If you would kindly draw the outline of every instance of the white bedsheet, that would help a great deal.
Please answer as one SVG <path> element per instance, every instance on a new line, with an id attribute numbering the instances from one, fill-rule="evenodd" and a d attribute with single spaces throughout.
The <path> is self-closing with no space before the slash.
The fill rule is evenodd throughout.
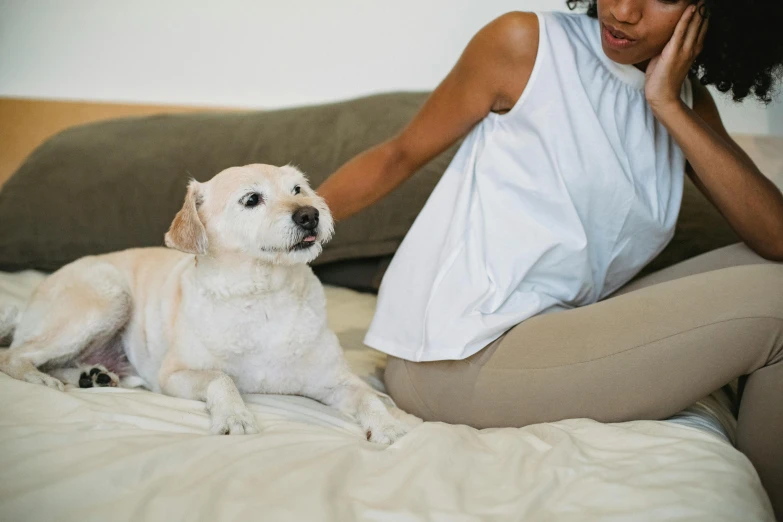
<path id="1" fill-rule="evenodd" d="M 202 403 L 133 390 L 105 389 L 73 390 L 63 393 L 0 376 L 0 521 L 169 521 L 266 520 L 279 521 L 356 520 L 531 521 L 682 520 L 737 521 L 774 520 L 768 499 L 750 462 L 726 441 L 724 433 L 733 429 L 719 395 L 699 404 L 674 422 L 640 421 L 609 425 L 578 419 L 514 429 L 475 430 L 465 426 L 425 423 L 389 448 L 369 443 L 355 424 L 320 403 L 299 397 L 249 395 L 246 399 L 264 431 L 258 436 L 207 436 L 209 420 Z M 353 369 L 378 386 L 384 356 L 360 344 L 374 307 L 374 296 L 328 287 L 330 324 L 340 337 Z M 28 272 L 19 274 L 0 274 L 0 304 L 23 302 L 42 275 Z"/>

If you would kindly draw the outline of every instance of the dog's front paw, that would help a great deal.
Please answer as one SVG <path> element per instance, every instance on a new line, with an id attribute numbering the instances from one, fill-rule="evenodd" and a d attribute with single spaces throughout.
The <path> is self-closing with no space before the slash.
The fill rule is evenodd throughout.
<path id="1" fill-rule="evenodd" d="M 259 429 L 254 416 L 248 409 L 243 406 L 242 408 L 231 408 L 212 414 L 211 434 L 228 435 L 233 435 L 252 434 L 259 433 Z"/>
<path id="2" fill-rule="evenodd" d="M 390 445 L 410 431 L 411 427 L 397 420 L 386 422 L 381 422 L 375 423 L 367 427 L 366 436 L 369 441 L 381 444 Z"/>
<path id="3" fill-rule="evenodd" d="M 50 388 L 62 391 L 64 390 L 64 386 L 61 381 L 51 376 L 37 370 L 28 372 L 23 375 L 21 380 L 35 384 L 41 384 Z"/>
<path id="4" fill-rule="evenodd" d="M 408 427 L 408 432 L 425 421 L 420 418 L 396 407 L 389 407 L 389 411 L 391 415 L 404 424 Z"/>

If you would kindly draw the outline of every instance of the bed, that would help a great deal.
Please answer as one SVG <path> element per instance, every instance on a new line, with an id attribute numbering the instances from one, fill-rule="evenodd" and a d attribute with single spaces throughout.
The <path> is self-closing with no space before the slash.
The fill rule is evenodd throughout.
<path id="1" fill-rule="evenodd" d="M 361 430 L 347 418 L 312 400 L 300 397 L 249 395 L 244 397 L 263 428 L 260 435 L 232 437 L 208 435 L 209 419 L 203 403 L 169 397 L 145 391 L 107 388 L 54 390 L 0 376 L 0 520 L 6 521 L 226 521 L 255 519 L 281 521 L 421 520 L 454 521 L 564 521 L 651 520 L 774 521 L 769 501 L 750 462 L 731 445 L 735 423 L 730 412 L 729 394 L 719 391 L 670 420 L 603 424 L 582 418 L 515 429 L 476 430 L 469 427 L 425 422 L 389 448 L 365 441 Z M 375 296 L 329 285 L 327 292 L 329 321 L 339 337 L 354 370 L 380 391 L 384 356 L 363 346 L 361 342 L 375 306 Z M 0 305 L 21 305 L 44 276 L 41 272 L 0 273 Z"/>
<path id="2" fill-rule="evenodd" d="M 204 404 L 141 391 L 106 388 L 53 390 L 0 376 L 0 521 L 226 521 L 256 519 L 276 521 L 475 521 L 773 521 L 771 506 L 752 465 L 731 443 L 736 425 L 729 393 L 721 389 L 670 420 L 603 424 L 582 418 L 515 429 L 478 429 L 425 422 L 389 448 L 368 442 L 353 421 L 314 401 L 302 397 L 252 395 L 244 397 L 264 430 L 258 436 L 208 436 L 209 420 Z M 80 256 L 136 246 L 157 245 L 182 200 L 186 177 L 206 180 L 223 167 L 257 161 L 279 164 L 295 160 L 316 185 L 353 155 L 387 138 L 408 121 L 426 97 L 426 93 L 396 93 L 314 107 L 255 113 L 172 116 L 186 109 L 0 99 L 0 135 L 6 136 L 0 156 L 0 183 L 17 170 L 0 192 L 0 267 L 0 305 L 21 306 L 45 274 L 27 269 L 52 270 Z M 352 220 L 346 220 L 325 255 L 338 263 L 316 267 L 322 280 L 377 291 L 383 268 L 454 153 L 454 146 L 424 168 L 392 196 Z M 381 392 L 385 356 L 361 345 L 375 306 L 375 296 L 327 285 L 328 315 L 354 371 Z M 687 181 L 677 232 L 669 247 L 644 270 L 652 271 L 738 240 L 724 220 Z M 765 173 L 783 187 L 783 149 L 779 138 L 736 137 Z M 163 112 L 170 114 L 112 121 L 69 129 L 40 144 L 51 132 L 91 120 Z M 340 264 L 342 259 L 382 256 L 381 261 Z"/>

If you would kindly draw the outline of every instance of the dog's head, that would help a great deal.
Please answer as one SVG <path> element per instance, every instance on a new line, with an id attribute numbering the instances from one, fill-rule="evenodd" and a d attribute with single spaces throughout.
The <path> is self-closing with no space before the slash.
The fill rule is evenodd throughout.
<path id="1" fill-rule="evenodd" d="M 206 183 L 190 182 L 183 207 L 175 217 L 165 237 L 166 246 L 182 251 L 199 255 L 218 255 L 224 252 L 242 253 L 273 264 L 297 264 L 312 261 L 321 253 L 323 244 L 331 238 L 333 231 L 333 219 L 325 201 L 312 190 L 302 172 L 292 166 L 277 167 L 268 165 L 255 164 L 225 169 Z"/>

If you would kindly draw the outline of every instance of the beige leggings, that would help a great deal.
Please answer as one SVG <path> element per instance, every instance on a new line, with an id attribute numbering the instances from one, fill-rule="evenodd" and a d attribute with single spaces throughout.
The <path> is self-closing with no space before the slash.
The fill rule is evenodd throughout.
<path id="1" fill-rule="evenodd" d="M 465 360 L 414 363 L 390 357 L 385 373 L 386 386 L 399 406 L 427 420 L 471 425 L 478 428 L 520 426 L 569 418 L 589 418 L 604 422 L 667 418 L 740 376 L 748 375 L 739 410 L 737 445 L 755 465 L 779 518 L 783 519 L 783 326 L 783 265 L 762 259 L 743 244 L 736 244 L 693 258 L 630 283 L 610 297 L 592 305 L 533 317 L 519 324 L 478 353 Z"/>

